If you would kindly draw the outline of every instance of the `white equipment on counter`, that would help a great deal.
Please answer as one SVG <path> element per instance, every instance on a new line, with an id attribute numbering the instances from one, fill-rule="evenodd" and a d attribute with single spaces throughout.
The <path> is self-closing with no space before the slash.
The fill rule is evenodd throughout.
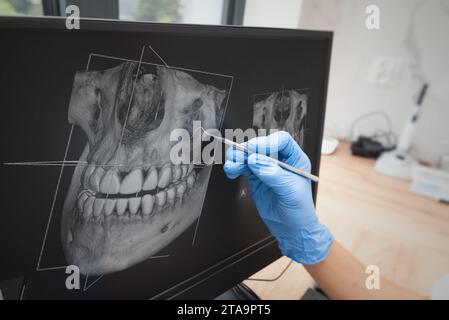
<path id="1" fill-rule="evenodd" d="M 416 128 L 416 126 L 419 116 L 420 109 L 428 87 L 426 82 L 422 87 L 416 104 L 407 120 L 402 132 L 397 146 L 394 150 L 382 153 L 380 157 L 377 160 L 375 166 L 375 170 L 381 173 L 389 176 L 406 180 L 411 180 L 412 176 L 412 170 L 413 166 L 416 162 L 409 154 L 410 149 Z"/>

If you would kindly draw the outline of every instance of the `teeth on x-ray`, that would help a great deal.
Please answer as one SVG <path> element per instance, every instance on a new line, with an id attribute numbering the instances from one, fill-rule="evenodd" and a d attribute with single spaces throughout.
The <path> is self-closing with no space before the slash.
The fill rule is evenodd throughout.
<path id="1" fill-rule="evenodd" d="M 170 68 L 141 65 L 139 73 L 137 63 L 125 62 L 109 70 L 76 72 L 69 108 L 69 121 L 82 129 L 87 136 L 88 142 L 79 160 L 89 164 L 76 167 L 65 202 L 61 230 L 65 255 L 69 263 L 77 265 L 84 274 L 104 274 L 125 269 L 152 256 L 173 241 L 197 219 L 200 214 L 209 176 L 210 168 L 194 169 L 191 164 L 173 165 L 170 160 L 170 148 L 175 142 L 170 142 L 170 134 L 174 129 L 181 128 L 191 131 L 193 120 L 200 120 L 205 128 L 217 128 L 226 91 L 201 83 L 188 73 Z"/>
<path id="2" fill-rule="evenodd" d="M 256 129 L 268 129 L 266 130 L 274 129 L 286 131 L 290 133 L 298 144 L 302 146 L 304 142 L 304 135 L 307 106 L 307 95 L 298 90 L 284 90 L 282 91 L 275 92 L 268 94 L 256 95 L 257 98 L 254 104 L 253 113 L 253 127 Z"/>

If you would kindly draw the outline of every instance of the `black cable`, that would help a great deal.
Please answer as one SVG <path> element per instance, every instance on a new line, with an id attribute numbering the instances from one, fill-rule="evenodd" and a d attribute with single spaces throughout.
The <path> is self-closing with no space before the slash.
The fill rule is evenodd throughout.
<path id="1" fill-rule="evenodd" d="M 237 298 L 238 296 L 238 300 L 261 300 L 261 299 L 253 290 L 243 283 L 241 283 L 236 285 L 236 286 L 232 288 L 232 291 Z"/>
<path id="2" fill-rule="evenodd" d="M 256 278 L 249 278 L 246 280 L 254 281 L 271 282 L 278 281 L 276 280 L 280 279 L 292 264 L 293 262 L 294 261 L 290 259 L 289 263 L 286 266 L 281 272 L 278 276 L 275 277 L 270 279 Z"/>
<path id="3" fill-rule="evenodd" d="M 351 123 L 350 132 L 350 137 L 351 141 L 355 141 L 357 139 L 354 135 L 354 129 L 356 124 L 365 119 L 372 116 L 379 115 L 383 116 L 385 118 L 387 126 L 387 130 L 383 130 L 379 129 L 372 135 L 368 137 L 375 141 L 376 141 L 382 145 L 386 150 L 390 150 L 395 147 L 397 142 L 397 138 L 392 129 L 391 119 L 386 112 L 380 110 L 376 111 L 370 112 L 357 118 Z M 385 139 L 385 142 L 380 140 Z"/>

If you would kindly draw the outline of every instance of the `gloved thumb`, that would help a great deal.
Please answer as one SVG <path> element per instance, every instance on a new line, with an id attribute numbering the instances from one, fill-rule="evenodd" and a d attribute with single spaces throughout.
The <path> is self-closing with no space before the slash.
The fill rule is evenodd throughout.
<path id="1" fill-rule="evenodd" d="M 254 175 L 258 178 L 265 184 L 271 188 L 276 194 L 281 195 L 286 189 L 294 180 L 294 174 L 282 168 L 268 157 L 262 154 L 253 153 L 248 156 L 248 166 Z"/>

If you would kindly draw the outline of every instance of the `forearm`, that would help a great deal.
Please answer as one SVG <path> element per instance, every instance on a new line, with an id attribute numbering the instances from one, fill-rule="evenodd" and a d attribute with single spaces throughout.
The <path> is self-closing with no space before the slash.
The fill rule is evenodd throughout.
<path id="1" fill-rule="evenodd" d="M 365 284 L 367 278 L 369 274 L 365 273 L 365 266 L 360 262 L 348 251 L 335 241 L 331 248 L 326 260 L 314 265 L 305 265 L 305 268 L 320 286 L 329 298 L 334 299 L 422 299 L 424 298 L 411 291 L 401 287 L 384 278 L 380 277 L 380 289 L 368 289 Z"/>

